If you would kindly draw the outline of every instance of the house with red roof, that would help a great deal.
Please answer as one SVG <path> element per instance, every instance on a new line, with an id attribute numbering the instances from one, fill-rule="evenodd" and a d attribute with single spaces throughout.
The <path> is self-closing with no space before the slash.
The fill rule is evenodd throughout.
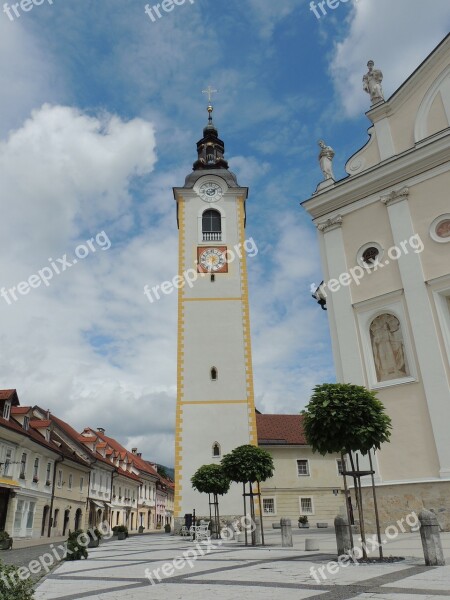
<path id="1" fill-rule="evenodd" d="M 264 522 L 268 525 L 279 522 L 281 517 L 290 518 L 294 527 L 300 516 L 307 516 L 311 526 L 316 526 L 316 522 L 327 523 L 332 527 L 335 517 L 345 505 L 342 476 L 342 463 L 339 455 L 331 455 L 323 456 L 313 453 L 305 438 L 301 415 L 256 414 L 258 440 L 258 446 L 271 454 L 275 468 L 273 477 L 261 484 L 262 503 Z"/>

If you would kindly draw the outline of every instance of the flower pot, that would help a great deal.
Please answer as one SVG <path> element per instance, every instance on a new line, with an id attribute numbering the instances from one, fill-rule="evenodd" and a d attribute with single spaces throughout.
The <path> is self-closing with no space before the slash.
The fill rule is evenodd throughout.
<path id="1" fill-rule="evenodd" d="M 144 532 L 144 528 L 143 526 L 139 526 L 138 533 L 141 534 Z"/>
<path id="2" fill-rule="evenodd" d="M 88 545 L 88 548 L 95 548 L 99 546 L 100 542 L 101 541 L 97 538 L 98 539 L 91 539 Z"/>
<path id="3" fill-rule="evenodd" d="M 307 523 L 299 523 L 299 528 L 308 528 L 311 526 Z"/>
<path id="4" fill-rule="evenodd" d="M 118 540 L 125 540 L 126 538 L 126 533 L 124 532 L 118 532 Z"/>
<path id="5" fill-rule="evenodd" d="M 0 550 L 8 550 L 12 549 L 13 540 L 14 539 L 10 538 L 2 541 L 0 541 Z"/>

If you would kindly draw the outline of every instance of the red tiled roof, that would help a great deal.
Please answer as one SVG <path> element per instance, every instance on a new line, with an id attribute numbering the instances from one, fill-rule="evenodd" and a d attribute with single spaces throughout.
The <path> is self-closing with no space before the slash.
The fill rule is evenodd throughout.
<path id="1" fill-rule="evenodd" d="M 51 420 L 63 430 L 66 434 L 66 435 L 74 440 L 79 442 L 86 439 L 81 436 L 74 428 L 64 421 L 52 414 L 50 414 Z M 107 464 L 111 467 L 115 467 L 110 462 L 102 457 L 98 454 L 91 451 L 88 447 L 83 444 L 83 447 L 87 453 L 89 455 L 99 461 Z"/>
<path id="2" fill-rule="evenodd" d="M 256 414 L 257 429 L 258 435 L 258 444 L 263 445 L 307 445 L 307 441 L 305 437 L 302 424 L 303 417 L 300 415 Z"/>
<path id="3" fill-rule="evenodd" d="M 38 429 L 47 428 L 51 426 L 51 421 L 47 420 L 33 419 L 29 424 L 31 428 Z"/>
<path id="4" fill-rule="evenodd" d="M 13 405 L 16 406 L 20 404 L 17 393 L 16 389 L 7 389 L 3 390 L 0 390 L 0 401 L 9 400 L 11 400 Z"/>
<path id="5" fill-rule="evenodd" d="M 14 407 L 14 405 L 11 409 L 11 415 L 26 415 L 31 409 L 31 407 L 20 407 L 18 406 Z"/>

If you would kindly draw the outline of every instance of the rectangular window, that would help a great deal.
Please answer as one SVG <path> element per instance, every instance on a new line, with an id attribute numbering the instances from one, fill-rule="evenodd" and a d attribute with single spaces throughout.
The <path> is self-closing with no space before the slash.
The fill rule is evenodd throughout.
<path id="1" fill-rule="evenodd" d="M 342 459 L 336 459 L 338 474 L 341 475 L 342 475 L 344 470 L 346 471 L 348 470 L 347 463 L 346 459 L 345 458 L 343 462 Z"/>
<path id="2" fill-rule="evenodd" d="M 302 460 L 297 460 L 297 472 L 298 476 L 308 476 L 310 475 L 309 468 L 309 461 L 306 459 L 300 459 Z"/>
<path id="3" fill-rule="evenodd" d="M 274 514 L 275 514 L 275 499 L 273 498 L 263 498 L 263 513 L 267 515 Z"/>
<path id="4" fill-rule="evenodd" d="M 57 487 L 60 488 L 62 487 L 63 472 L 62 470 L 58 470 L 58 474 Z"/>
<path id="5" fill-rule="evenodd" d="M 46 485 L 50 485 L 51 479 L 51 472 L 52 464 L 50 463 L 47 464 L 46 475 Z"/>
<path id="6" fill-rule="evenodd" d="M 33 480 L 37 481 L 39 476 L 39 458 L 36 458 L 34 463 L 33 474 Z"/>
<path id="7" fill-rule="evenodd" d="M 84 477 L 80 477 L 80 492 L 83 492 L 84 484 Z"/>
<path id="8" fill-rule="evenodd" d="M 68 489 L 71 490 L 72 490 L 73 486 L 73 475 L 71 474 L 69 474 L 68 483 Z"/>
<path id="9" fill-rule="evenodd" d="M 12 460 L 12 454 L 13 452 L 11 448 L 6 448 L 5 453 L 4 473 L 5 476 L 8 476 L 10 472 L 10 467 Z"/>
<path id="10" fill-rule="evenodd" d="M 32 529 L 33 527 L 34 518 L 35 502 L 30 502 L 29 505 L 28 509 L 27 518 L 26 528 L 28 529 Z"/>
<path id="11" fill-rule="evenodd" d="M 4 406 L 3 413 L 3 417 L 5 420 L 9 420 L 11 407 L 11 403 L 8 401 L 6 401 Z"/>
<path id="12" fill-rule="evenodd" d="M 20 477 L 21 479 L 25 479 L 26 474 L 26 470 L 27 454 L 25 453 L 22 454 L 20 469 Z"/>
<path id="13" fill-rule="evenodd" d="M 14 521 L 14 530 L 19 532 L 22 526 L 22 519 L 24 507 L 24 501 L 22 500 L 18 500 L 17 505 Z"/>
<path id="14" fill-rule="evenodd" d="M 313 502 L 311 497 L 301 497 L 300 500 L 300 511 L 302 515 L 309 515 L 313 514 Z"/>
<path id="15" fill-rule="evenodd" d="M 91 488 L 93 490 L 95 490 L 96 482 L 96 474 L 95 471 L 92 475 Z"/>
<path id="16" fill-rule="evenodd" d="M 54 518 L 53 527 L 57 527 L 58 523 L 59 511 L 59 509 L 55 509 L 54 514 Z"/>

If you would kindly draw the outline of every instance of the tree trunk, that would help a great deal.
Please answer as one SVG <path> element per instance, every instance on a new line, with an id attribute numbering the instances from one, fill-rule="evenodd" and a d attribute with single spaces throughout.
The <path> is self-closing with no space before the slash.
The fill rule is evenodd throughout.
<path id="1" fill-rule="evenodd" d="M 352 453 L 353 452 L 349 451 L 349 455 L 353 472 L 354 472 L 353 478 L 354 482 L 355 495 L 360 523 L 361 538 L 363 558 L 367 559 L 366 545 L 364 523 L 364 517 L 362 507 L 361 498 L 359 494 L 358 477 L 356 474 L 356 469 Z"/>

